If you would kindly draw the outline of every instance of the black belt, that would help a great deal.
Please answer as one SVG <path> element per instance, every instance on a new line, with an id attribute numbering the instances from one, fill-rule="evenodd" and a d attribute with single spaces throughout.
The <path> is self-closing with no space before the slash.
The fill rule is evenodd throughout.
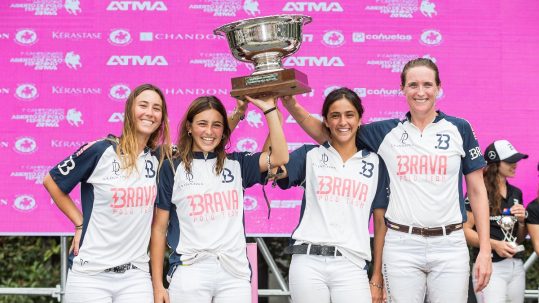
<path id="1" fill-rule="evenodd" d="M 123 273 L 130 269 L 137 269 L 137 267 L 131 263 L 126 263 L 128 264 L 125 264 L 110 268 L 104 270 L 104 272 Z"/>
<path id="2" fill-rule="evenodd" d="M 386 219 L 385 221 L 387 227 L 393 230 L 399 231 L 401 232 L 414 234 L 424 236 L 422 237 L 440 236 L 444 235 L 444 228 L 445 228 L 445 235 L 448 235 L 455 231 L 459 230 L 463 228 L 463 224 L 459 223 L 447 225 L 444 227 L 413 227 L 392 222 Z"/>
<path id="3" fill-rule="evenodd" d="M 307 254 L 311 255 L 332 256 L 342 256 L 341 252 L 334 246 L 313 245 L 305 244 L 299 245 L 292 245 L 285 248 L 284 251 L 285 254 Z"/>

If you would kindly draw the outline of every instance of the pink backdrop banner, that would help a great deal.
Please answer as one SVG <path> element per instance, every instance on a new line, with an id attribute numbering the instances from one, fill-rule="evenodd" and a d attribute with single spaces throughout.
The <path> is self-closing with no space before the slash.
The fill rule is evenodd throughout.
<path id="1" fill-rule="evenodd" d="M 539 47 L 539 2 L 534 0 L 513 1 L 401 0 L 327 1 L 268 1 L 246 0 L 140 1 L 10 0 L 0 2 L 0 68 L 2 75 L 0 94 L 2 101 L 0 141 L 0 234 L 70 234 L 74 229 L 53 203 L 42 185 L 42 179 L 50 168 L 85 143 L 121 130 L 124 102 L 131 89 L 141 83 L 149 82 L 161 87 L 166 95 L 172 125 L 175 129 L 189 103 L 199 95 L 217 95 L 231 112 L 236 102 L 230 97 L 230 78 L 251 74 L 252 66 L 235 60 L 230 53 L 226 39 L 213 35 L 213 28 L 241 19 L 279 14 L 303 14 L 312 16 L 313 22 L 304 28 L 303 43 L 299 51 L 284 60 L 284 66 L 298 69 L 307 74 L 313 91 L 297 98 L 315 115 L 319 114 L 324 96 L 335 87 L 348 86 L 359 93 L 366 109 L 363 123 L 390 118 L 403 117 L 408 107 L 399 89 L 399 73 L 406 61 L 418 57 L 430 57 L 439 65 L 444 89 L 437 106 L 448 114 L 465 118 L 472 123 L 483 150 L 494 139 L 509 139 L 519 151 L 530 154 L 530 158 L 519 163 L 518 175 L 511 182 L 523 190 L 525 202 L 536 197 L 538 184 L 537 171 L 539 143 L 537 137 L 539 110 L 535 88 L 539 73 L 537 54 Z M 273 210 L 269 221 L 260 186 L 246 191 L 246 228 L 248 234 L 262 236 L 288 236 L 298 223 L 302 191 L 270 189 L 268 193 Z M 233 135 L 229 150 L 254 151 L 261 149 L 267 131 L 263 114 L 251 107 Z M 291 151 L 311 141 L 288 114 L 284 112 L 286 134 Z M 80 204 L 80 194 L 77 188 L 71 196 Z"/>

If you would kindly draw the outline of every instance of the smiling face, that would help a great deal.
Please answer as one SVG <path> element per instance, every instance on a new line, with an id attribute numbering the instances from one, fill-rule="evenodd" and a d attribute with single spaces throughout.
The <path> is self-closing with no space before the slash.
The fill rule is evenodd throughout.
<path id="1" fill-rule="evenodd" d="M 224 129 L 224 117 L 215 109 L 211 108 L 203 111 L 194 116 L 192 123 L 189 124 L 188 131 L 193 140 L 193 151 L 208 152 L 213 152 L 222 140 Z"/>
<path id="2" fill-rule="evenodd" d="M 159 94 L 152 90 L 143 90 L 135 99 L 133 105 L 133 113 L 136 132 L 139 137 L 146 142 L 150 137 L 161 125 L 163 113 L 163 102 Z"/>
<path id="3" fill-rule="evenodd" d="M 361 121 L 358 111 L 349 100 L 344 97 L 333 102 L 329 107 L 328 113 L 324 118 L 324 124 L 330 130 L 331 141 L 333 145 L 340 144 L 340 145 L 351 142 L 355 142 L 356 134 Z"/>
<path id="4" fill-rule="evenodd" d="M 407 70 L 405 76 L 405 82 L 402 88 L 402 90 L 406 98 L 412 116 L 417 115 L 426 116 L 431 115 L 435 115 L 435 106 L 436 98 L 439 92 L 440 87 L 436 84 L 435 75 L 435 71 L 426 66 L 416 66 Z"/>

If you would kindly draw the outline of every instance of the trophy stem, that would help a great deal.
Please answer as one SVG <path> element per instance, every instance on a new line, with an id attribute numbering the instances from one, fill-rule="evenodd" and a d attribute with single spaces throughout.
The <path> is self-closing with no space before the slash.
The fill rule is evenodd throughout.
<path id="1" fill-rule="evenodd" d="M 281 62 L 282 56 L 282 52 L 265 52 L 257 54 L 252 57 L 252 61 L 254 61 L 255 68 L 255 72 L 253 72 L 253 75 L 265 73 L 274 71 L 283 70 L 283 67 Z"/>

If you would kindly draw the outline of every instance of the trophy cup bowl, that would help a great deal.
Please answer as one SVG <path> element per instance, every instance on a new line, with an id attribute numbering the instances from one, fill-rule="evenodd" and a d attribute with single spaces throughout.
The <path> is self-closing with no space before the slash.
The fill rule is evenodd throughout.
<path id="1" fill-rule="evenodd" d="M 310 92 L 311 90 L 308 86 L 306 75 L 294 69 L 284 69 L 282 65 L 282 59 L 298 51 L 302 41 L 302 27 L 312 21 L 311 17 L 300 15 L 277 15 L 257 18 L 247 19 L 224 25 L 214 30 L 214 34 L 226 36 L 231 52 L 237 60 L 254 64 L 254 71 L 251 76 L 233 78 L 231 95 L 237 98 L 247 95 L 255 96 L 269 94 L 283 96 Z"/>

